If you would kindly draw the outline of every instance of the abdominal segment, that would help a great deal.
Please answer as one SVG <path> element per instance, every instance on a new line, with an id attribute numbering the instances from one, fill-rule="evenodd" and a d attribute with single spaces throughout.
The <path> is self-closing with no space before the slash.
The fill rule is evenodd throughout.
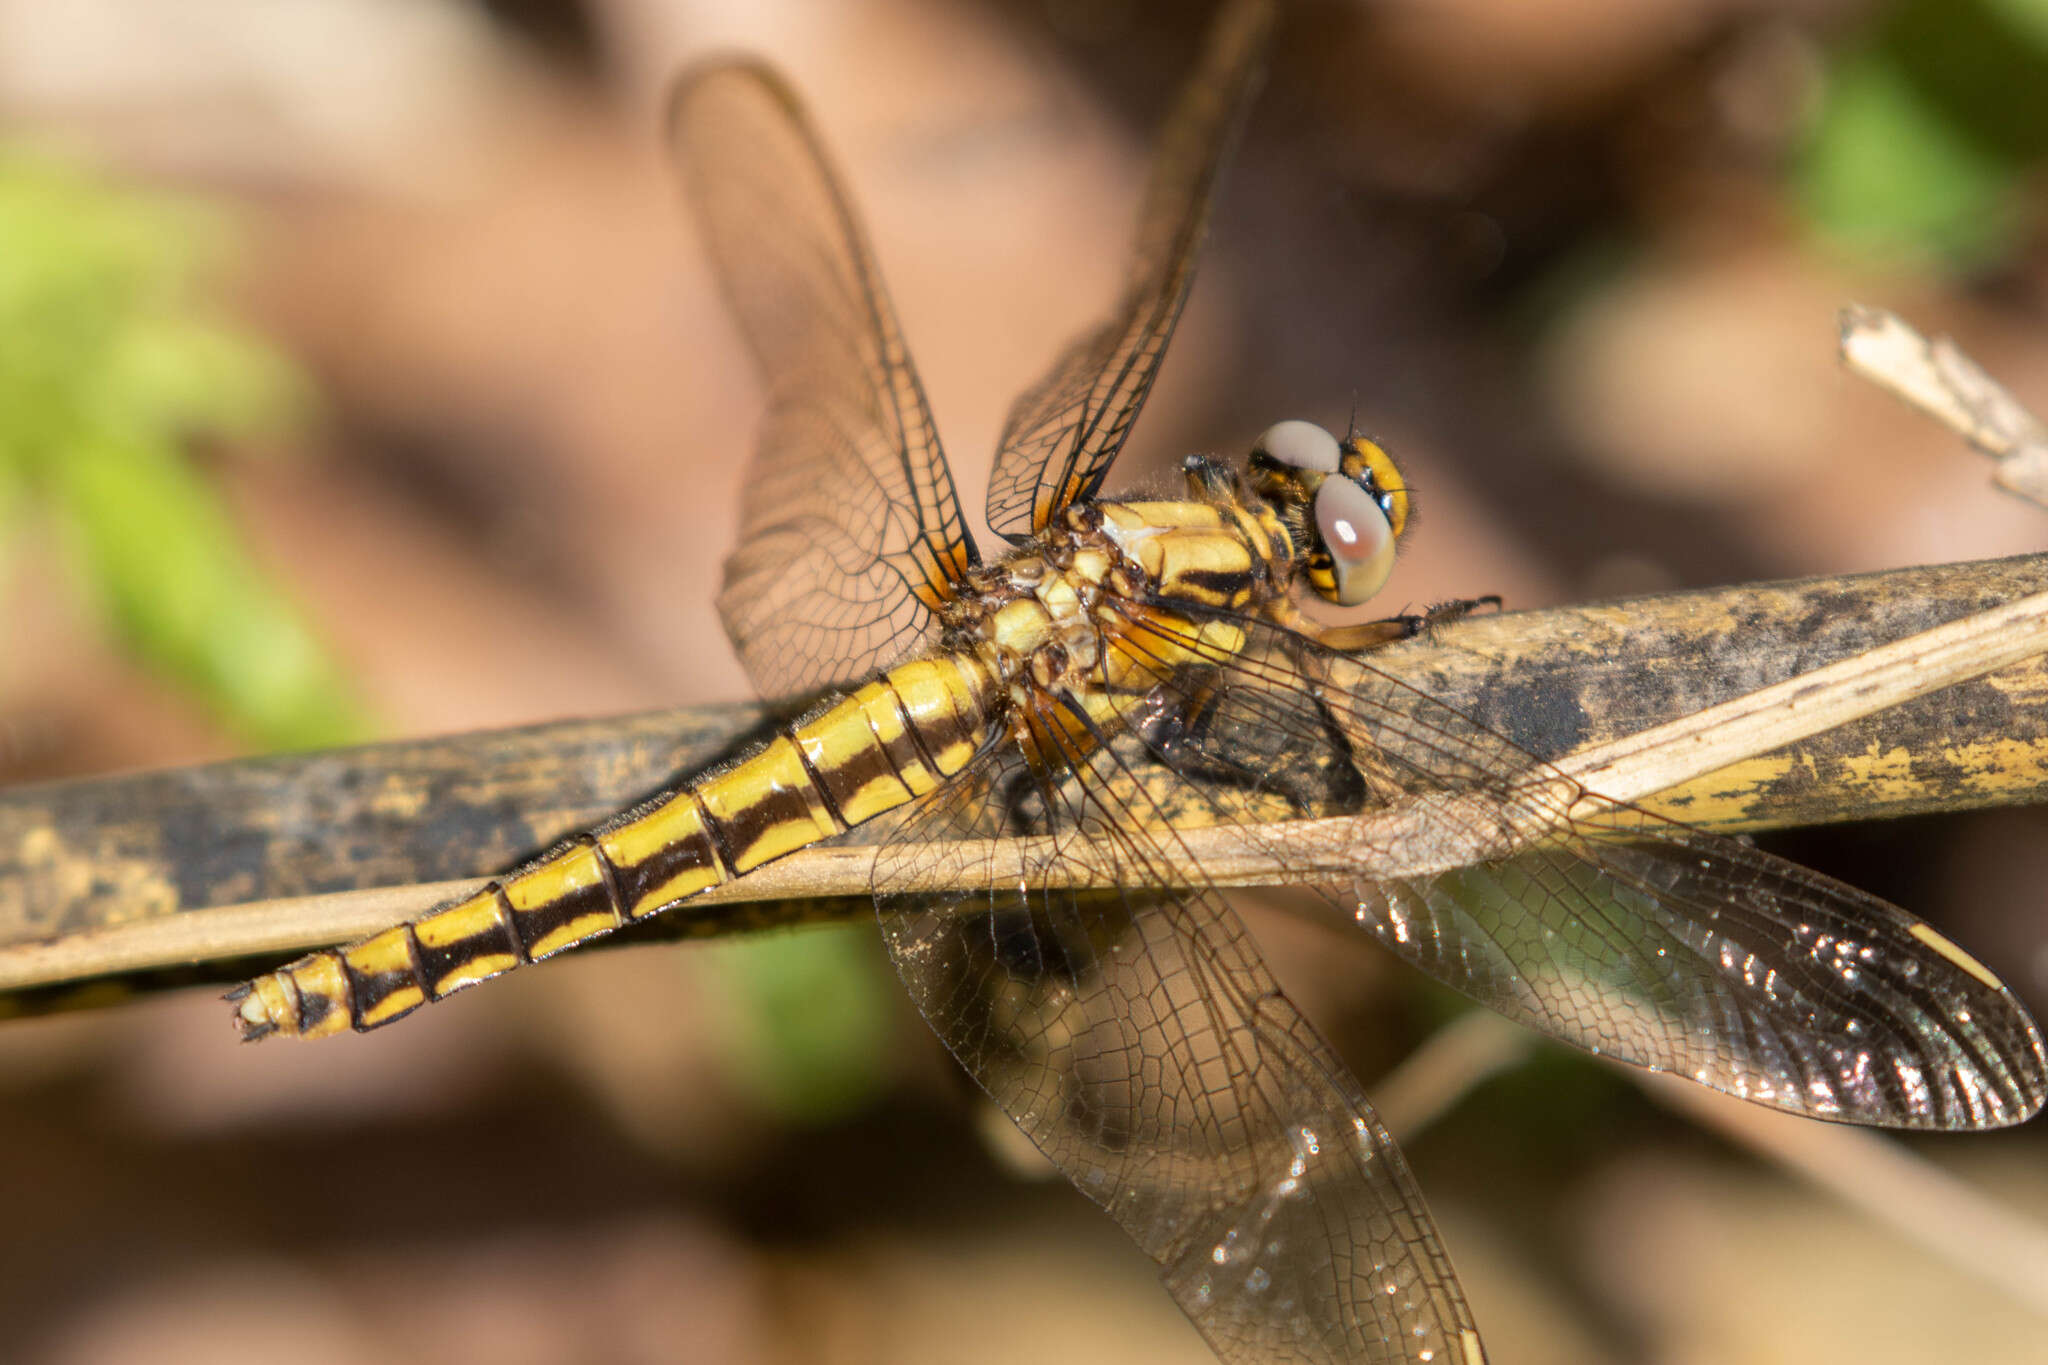
<path id="1" fill-rule="evenodd" d="M 992 685 L 985 670 L 969 656 L 942 654 L 900 664 L 856 691 L 833 701 L 721 770 L 695 780 L 450 905 L 342 948 L 316 952 L 231 992 L 244 1038 L 285 1034 L 310 1037 L 378 1027 L 462 988 L 582 944 L 905 804 L 966 767 L 993 730 Z"/>

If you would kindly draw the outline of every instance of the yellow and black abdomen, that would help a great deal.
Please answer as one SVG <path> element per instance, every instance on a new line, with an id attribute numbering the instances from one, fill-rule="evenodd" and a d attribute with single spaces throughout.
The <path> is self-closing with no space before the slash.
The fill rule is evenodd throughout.
<path id="1" fill-rule="evenodd" d="M 243 1036 L 253 1039 L 280 1033 L 313 1036 L 373 1028 L 467 986 L 559 952 L 656 913 L 775 859 L 906 804 L 965 767 L 988 737 L 996 715 L 994 682 L 973 658 L 949 654 L 906 662 L 791 726 L 733 764 L 681 787 L 455 903 L 346 947 L 312 954 L 232 992 Z"/>

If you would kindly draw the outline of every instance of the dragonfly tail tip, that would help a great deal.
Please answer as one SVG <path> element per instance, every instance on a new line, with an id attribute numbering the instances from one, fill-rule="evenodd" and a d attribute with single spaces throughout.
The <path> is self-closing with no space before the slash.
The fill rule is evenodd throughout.
<path id="1" fill-rule="evenodd" d="M 234 1008 L 233 1023 L 242 1042 L 257 1042 L 278 1031 L 276 1023 L 268 1016 L 251 983 L 244 983 L 224 993 L 222 999 Z"/>

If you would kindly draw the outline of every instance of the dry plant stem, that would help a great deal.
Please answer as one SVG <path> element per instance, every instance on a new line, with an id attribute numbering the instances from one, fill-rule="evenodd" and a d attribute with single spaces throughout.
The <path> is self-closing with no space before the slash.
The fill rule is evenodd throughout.
<path id="1" fill-rule="evenodd" d="M 730 754 L 764 729 L 760 708 L 729 704 L 395 741 L 344 750 L 259 757 L 181 768 L 0 786 L 0 945 L 49 942 L 136 922 L 267 900 L 292 913 L 311 895 L 461 881 L 504 870 Z M 1815 668 L 2048 588 L 2048 554 L 1675 593 L 1627 601 L 1480 616 L 1376 654 L 1374 665 L 1548 761 L 1635 734 Z M 1750 758 L 1655 795 L 1652 811 L 1711 830 L 1754 831 L 2048 800 L 2048 656 L 2039 656 Z M 693 911 L 659 918 L 643 937 L 704 937 L 772 923 L 766 907 L 744 916 Z"/>
<path id="2" fill-rule="evenodd" d="M 1839 318 L 1841 355 L 1850 369 L 1951 428 L 1978 449 L 1998 461 L 1996 480 L 2002 487 L 2048 508 L 2048 428 L 1945 336 L 1930 342 L 1892 312 L 1851 304 Z"/>
<path id="3" fill-rule="evenodd" d="M 2048 651 L 2048 593 L 2038 593 L 1858 655 L 1651 730 L 1566 756 L 1519 820 L 1526 822 L 1576 796 L 1578 786 L 1629 802 L 1821 730 Z M 370 932 L 481 885 L 479 879 L 258 902 L 99 928 L 53 940 L 0 948 L 0 991 L 267 950 L 328 944 Z M 1173 837 L 1218 885 L 1270 885 L 1340 876 L 1423 877 L 1511 851 L 1487 795 L 1439 794 L 1362 816 L 1279 822 L 1249 832 L 1227 826 L 1177 831 Z M 859 898 L 871 889 L 874 848 L 846 846 L 805 849 L 693 899 L 688 914 L 744 902 Z M 960 841 L 945 864 L 958 875 L 917 890 L 1009 882 L 1026 875 L 1048 882 L 1039 840 Z M 1597 815 L 1599 800 L 1581 800 L 1572 814 Z M 1472 831 L 1455 840 L 1445 830 Z"/>
<path id="4" fill-rule="evenodd" d="M 1484 1008 L 1472 1008 L 1436 1032 L 1372 1086 L 1373 1104 L 1397 1141 L 1404 1145 L 1455 1107 L 1473 1089 L 1526 1059 L 1536 1036 Z"/>
<path id="5" fill-rule="evenodd" d="M 1822 1123 L 1765 1109 L 1674 1077 L 1621 1068 L 1659 1102 L 1786 1168 L 2037 1313 L 2048 1315 L 2048 1226 L 2021 1216 L 1913 1153 L 1894 1138 L 1864 1129 Z"/>
<path id="6" fill-rule="evenodd" d="M 0 992 L 186 964 L 267 954 L 278 955 L 349 940 L 417 915 L 482 884 L 483 878 L 257 901 L 111 925 L 48 940 L 0 947 Z"/>
<path id="7" fill-rule="evenodd" d="M 1741 759 L 2048 651 L 2048 593 L 2039 593 L 1834 663 L 1650 730 L 1560 759 L 1554 766 L 1573 781 L 1616 801 L 1636 801 Z"/>

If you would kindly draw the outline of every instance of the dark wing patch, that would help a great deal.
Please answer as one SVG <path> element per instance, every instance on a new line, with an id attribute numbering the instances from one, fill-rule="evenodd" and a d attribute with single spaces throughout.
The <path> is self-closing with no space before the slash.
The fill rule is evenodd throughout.
<path id="1" fill-rule="evenodd" d="M 950 598 L 975 553 L 922 388 L 858 221 L 794 92 L 770 68 L 735 59 L 699 68 L 681 78 L 672 98 L 669 137 L 722 284 L 763 376 L 770 404 L 746 479 L 739 546 L 728 559 L 718 604 L 729 634 L 758 689 L 771 699 L 795 696 L 867 675 L 926 642 L 937 606 Z"/>
<path id="2" fill-rule="evenodd" d="M 1218 177 L 1250 105 L 1273 16 L 1268 0 L 1234 0 L 1215 23 L 1201 65 L 1187 83 L 1165 127 L 1141 207 L 1136 241 L 1123 295 L 1114 315 L 1068 344 L 1050 370 L 1012 406 L 999 447 L 986 505 L 990 527 L 1015 542 L 1043 529 L 1068 505 L 1095 494 L 1151 387 L 1188 292 Z"/>

